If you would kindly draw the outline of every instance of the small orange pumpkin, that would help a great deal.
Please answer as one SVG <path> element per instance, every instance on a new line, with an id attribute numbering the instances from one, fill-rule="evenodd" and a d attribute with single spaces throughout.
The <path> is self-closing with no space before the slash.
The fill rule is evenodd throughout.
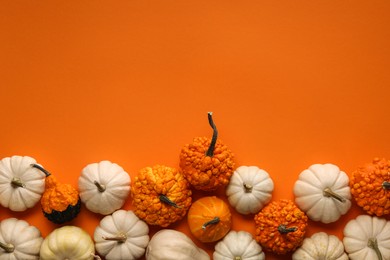
<path id="1" fill-rule="evenodd" d="M 213 130 L 213 135 L 211 139 L 206 137 L 196 137 L 191 144 L 186 144 L 182 149 L 180 155 L 180 167 L 185 177 L 196 190 L 212 191 L 222 186 L 226 186 L 227 185 L 234 170 L 235 163 L 234 162 L 234 156 L 227 146 L 218 139 L 218 132 L 216 126 L 213 121 L 211 111 L 208 114 L 209 123 Z"/>
<path id="2" fill-rule="evenodd" d="M 187 219 L 190 230 L 193 235 L 202 242 L 212 242 L 217 241 L 224 237 L 230 230 L 231 226 L 231 213 L 229 208 L 227 204 L 222 200 L 214 196 L 207 196 L 199 199 L 193 203 L 189 210 Z"/>
<path id="3" fill-rule="evenodd" d="M 351 193 L 358 205 L 363 208 L 364 211 L 371 215 L 381 216 L 390 214 L 390 160 L 374 158 L 372 162 L 359 167 L 352 174 L 350 181 Z"/>
<path id="4" fill-rule="evenodd" d="M 189 187 L 189 183 L 176 168 L 161 165 L 157 165 L 152 167 L 146 167 L 140 170 L 133 183 L 131 189 L 131 195 L 133 199 L 134 213 L 141 219 L 151 225 L 158 225 L 162 227 L 166 227 L 171 224 L 183 218 L 187 212 L 192 202 L 192 192 Z"/>
<path id="5" fill-rule="evenodd" d="M 290 200 L 285 199 L 272 202 L 263 208 L 254 218 L 256 227 L 255 236 L 256 241 L 266 250 L 281 255 L 293 251 L 302 244 L 308 223 L 308 218 L 303 211 L 302 211 Z"/>

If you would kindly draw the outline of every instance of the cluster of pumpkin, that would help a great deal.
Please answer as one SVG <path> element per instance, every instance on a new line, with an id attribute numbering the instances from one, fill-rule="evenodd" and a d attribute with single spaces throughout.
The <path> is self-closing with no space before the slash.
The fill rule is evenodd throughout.
<path id="1" fill-rule="evenodd" d="M 44 216 L 54 223 L 62 224 L 76 217 L 83 202 L 89 211 L 104 215 L 92 238 L 78 226 L 65 226 L 55 229 L 43 240 L 38 229 L 21 220 L 10 218 L 0 222 L 0 257 L 12 254 L 12 259 L 99 259 L 95 252 L 107 259 L 137 259 L 145 255 L 147 260 L 178 259 L 209 260 L 209 255 L 195 245 L 191 239 L 181 232 L 165 228 L 187 216 L 189 228 L 194 237 L 205 243 L 216 242 L 213 258 L 217 260 L 236 259 L 265 259 L 263 250 L 279 254 L 293 252 L 293 259 L 349 259 L 390 259 L 390 223 L 381 217 L 390 213 L 390 161 L 378 159 L 357 169 L 350 178 L 334 164 L 314 164 L 300 174 L 294 186 L 295 202 L 288 200 L 271 201 L 274 184 L 267 172 L 255 166 L 242 166 L 235 168 L 234 155 L 218 138 L 218 132 L 210 112 L 208 118 L 213 131 L 212 138 L 198 137 L 190 144 L 184 146 L 180 154 L 180 169 L 161 165 L 141 169 L 132 183 L 128 174 L 117 164 L 105 161 L 88 165 L 82 170 L 77 189 L 67 184 L 58 183 L 54 176 L 29 156 L 12 156 L 0 160 L 0 204 L 14 211 L 22 211 L 35 206 L 40 200 Z M 335 236 L 320 232 L 305 238 L 308 219 L 325 223 L 335 222 L 350 209 L 352 196 L 367 213 L 352 220 L 345 226 L 343 243 Z M 206 191 L 214 191 L 221 187 L 226 187 L 226 194 L 230 205 L 240 214 L 254 214 L 254 223 L 256 230 L 254 236 L 248 232 L 231 230 L 231 213 L 227 204 L 215 196 L 205 196 L 193 202 L 191 189 Z M 130 193 L 135 211 L 128 211 L 121 209 Z M 164 227 L 149 239 L 149 225 Z"/>

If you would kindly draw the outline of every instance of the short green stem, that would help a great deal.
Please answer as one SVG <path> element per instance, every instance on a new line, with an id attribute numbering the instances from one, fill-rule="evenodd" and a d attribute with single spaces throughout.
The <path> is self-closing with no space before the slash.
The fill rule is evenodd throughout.
<path id="1" fill-rule="evenodd" d="M 208 112 L 208 117 L 209 123 L 213 130 L 213 134 L 210 145 L 206 153 L 206 156 L 212 157 L 214 154 L 215 147 L 218 135 L 218 132 L 216 126 L 213 121 L 212 116 L 212 112 Z"/>
<path id="2" fill-rule="evenodd" d="M 220 222 L 220 218 L 218 217 L 216 217 L 211 220 L 207 222 L 202 225 L 202 229 L 206 229 L 207 227 L 207 226 L 216 224 Z"/>
<path id="3" fill-rule="evenodd" d="M 171 200 L 166 196 L 161 194 L 159 197 L 159 200 L 164 203 L 168 205 L 172 206 L 176 208 L 182 208 L 176 204 L 176 203 Z"/>
<path id="4" fill-rule="evenodd" d="M 286 225 L 282 225 L 282 224 L 278 226 L 278 230 L 280 234 L 286 234 L 291 232 L 295 232 L 297 229 L 297 227 L 286 228 L 288 227 Z"/>
<path id="5" fill-rule="evenodd" d="M 377 240 L 374 238 L 370 238 L 368 241 L 367 247 L 368 246 L 370 248 L 374 250 L 378 258 L 378 260 L 383 260 L 382 254 L 379 249 Z"/>
<path id="6" fill-rule="evenodd" d="M 7 253 L 12 253 L 15 249 L 14 245 L 13 245 L 9 243 L 4 243 L 0 242 L 0 248 L 1 248 Z"/>
<path id="7" fill-rule="evenodd" d="M 94 183 L 97 188 L 99 192 L 104 192 L 106 190 L 106 186 L 99 183 L 100 182 L 94 181 Z"/>
<path id="8" fill-rule="evenodd" d="M 251 193 L 253 188 L 253 186 L 249 184 L 243 183 L 243 185 L 245 193 Z"/>
<path id="9" fill-rule="evenodd" d="M 345 201 L 347 200 L 338 194 L 334 192 L 329 188 L 325 188 L 323 191 L 324 196 L 329 197 L 331 197 L 343 203 L 347 202 Z"/>

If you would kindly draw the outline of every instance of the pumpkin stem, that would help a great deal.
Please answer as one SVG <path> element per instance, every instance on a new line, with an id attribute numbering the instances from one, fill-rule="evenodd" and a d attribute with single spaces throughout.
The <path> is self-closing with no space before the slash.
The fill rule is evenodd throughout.
<path id="1" fill-rule="evenodd" d="M 329 197 L 331 197 L 343 203 L 347 202 L 346 201 L 346 199 L 339 195 L 335 193 L 329 188 L 325 188 L 323 191 L 324 196 Z"/>
<path id="2" fill-rule="evenodd" d="M 100 182 L 94 181 L 94 183 L 96 186 L 99 192 L 104 192 L 106 190 L 106 186 L 99 183 Z"/>
<path id="3" fill-rule="evenodd" d="M 11 182 L 11 185 L 15 187 L 18 187 L 25 188 L 25 184 L 22 182 L 20 178 L 16 177 L 14 177 Z"/>
<path id="4" fill-rule="evenodd" d="M 253 188 L 253 186 L 249 184 L 243 183 L 243 185 L 245 193 L 251 193 Z"/>
<path id="5" fill-rule="evenodd" d="M 218 132 L 216 126 L 213 121 L 212 116 L 212 112 L 208 112 L 208 117 L 209 123 L 213 130 L 213 134 L 211 142 L 209 147 L 206 153 L 206 156 L 212 157 L 214 154 L 215 147 L 218 135 Z"/>
<path id="6" fill-rule="evenodd" d="M 370 238 L 368 241 L 368 242 L 367 246 L 372 249 L 375 250 L 376 254 L 377 254 L 378 260 L 382 260 L 383 258 L 381 253 L 379 249 L 377 240 L 374 238 Z"/>
<path id="7" fill-rule="evenodd" d="M 390 190 L 390 182 L 386 181 L 385 180 L 382 184 L 382 187 L 386 190 Z"/>
<path id="8" fill-rule="evenodd" d="M 91 253 L 91 257 L 92 256 L 94 260 L 101 260 L 100 256 L 96 255 L 93 253 Z"/>
<path id="9" fill-rule="evenodd" d="M 216 224 L 220 222 L 220 218 L 218 217 L 216 217 L 211 220 L 207 222 L 202 225 L 202 229 L 206 229 L 206 227 L 212 224 Z"/>
<path id="10" fill-rule="evenodd" d="M 1 248 L 7 253 L 11 253 L 15 250 L 15 246 L 9 243 L 4 243 L 0 242 L 0 248 Z"/>
<path id="11" fill-rule="evenodd" d="M 235 256 L 233 260 L 242 260 L 241 256 Z"/>
<path id="12" fill-rule="evenodd" d="M 176 208 L 182 208 L 176 204 L 176 203 L 171 200 L 166 196 L 162 194 L 159 197 L 159 199 L 160 201 Z"/>
<path id="13" fill-rule="evenodd" d="M 127 235 L 122 233 L 120 233 L 120 234 L 114 237 L 107 237 L 103 236 L 101 237 L 105 240 L 114 241 L 118 241 L 120 243 L 124 243 L 127 239 Z"/>
<path id="14" fill-rule="evenodd" d="M 280 234 L 286 234 L 291 232 L 295 232 L 297 229 L 297 227 L 295 227 L 287 228 L 287 226 L 282 224 L 278 226 L 278 230 Z"/>
<path id="15" fill-rule="evenodd" d="M 50 176 L 51 174 L 50 172 L 45 169 L 41 166 L 37 164 L 31 164 L 30 166 L 38 169 L 46 175 L 46 177 Z"/>

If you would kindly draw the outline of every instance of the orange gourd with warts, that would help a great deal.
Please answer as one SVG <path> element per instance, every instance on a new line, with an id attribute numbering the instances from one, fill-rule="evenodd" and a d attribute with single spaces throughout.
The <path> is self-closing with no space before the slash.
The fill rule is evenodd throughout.
<path id="1" fill-rule="evenodd" d="M 227 146 L 218 139 L 218 132 L 212 118 L 212 113 L 208 112 L 209 125 L 213 128 L 213 135 L 211 139 L 206 137 L 198 137 L 194 138 L 192 143 L 184 146 L 181 151 L 180 156 L 180 167 L 185 177 L 196 190 L 212 191 L 222 186 L 226 186 L 227 185 L 234 170 L 235 163 L 234 162 L 234 156 Z"/>
<path id="2" fill-rule="evenodd" d="M 308 223 L 308 218 L 303 211 L 302 211 L 290 200 L 281 200 L 272 202 L 263 208 L 254 218 L 256 227 L 255 236 L 256 241 L 267 251 L 270 251 L 277 254 L 282 255 L 287 253 L 293 251 L 302 244 Z"/>
<path id="3" fill-rule="evenodd" d="M 199 199 L 193 203 L 188 213 L 188 223 L 191 233 L 198 239 L 202 242 L 214 242 L 219 240 L 225 236 L 230 230 L 231 226 L 231 213 L 227 204 L 222 200 L 214 196 L 207 196 Z"/>
<path id="4" fill-rule="evenodd" d="M 157 225 L 162 227 L 166 227 L 171 224 L 183 218 L 186 214 L 188 209 L 191 205 L 192 200 L 191 196 L 192 192 L 189 187 L 189 183 L 176 168 L 159 165 L 152 167 L 146 167 L 140 170 L 133 183 L 132 182 L 131 194 L 133 199 L 134 213 L 141 219 L 151 225 Z"/>
<path id="5" fill-rule="evenodd" d="M 374 158 L 372 162 L 359 167 L 352 174 L 350 181 L 351 193 L 358 205 L 363 208 L 364 211 L 371 215 L 381 216 L 390 214 L 390 160 Z"/>

